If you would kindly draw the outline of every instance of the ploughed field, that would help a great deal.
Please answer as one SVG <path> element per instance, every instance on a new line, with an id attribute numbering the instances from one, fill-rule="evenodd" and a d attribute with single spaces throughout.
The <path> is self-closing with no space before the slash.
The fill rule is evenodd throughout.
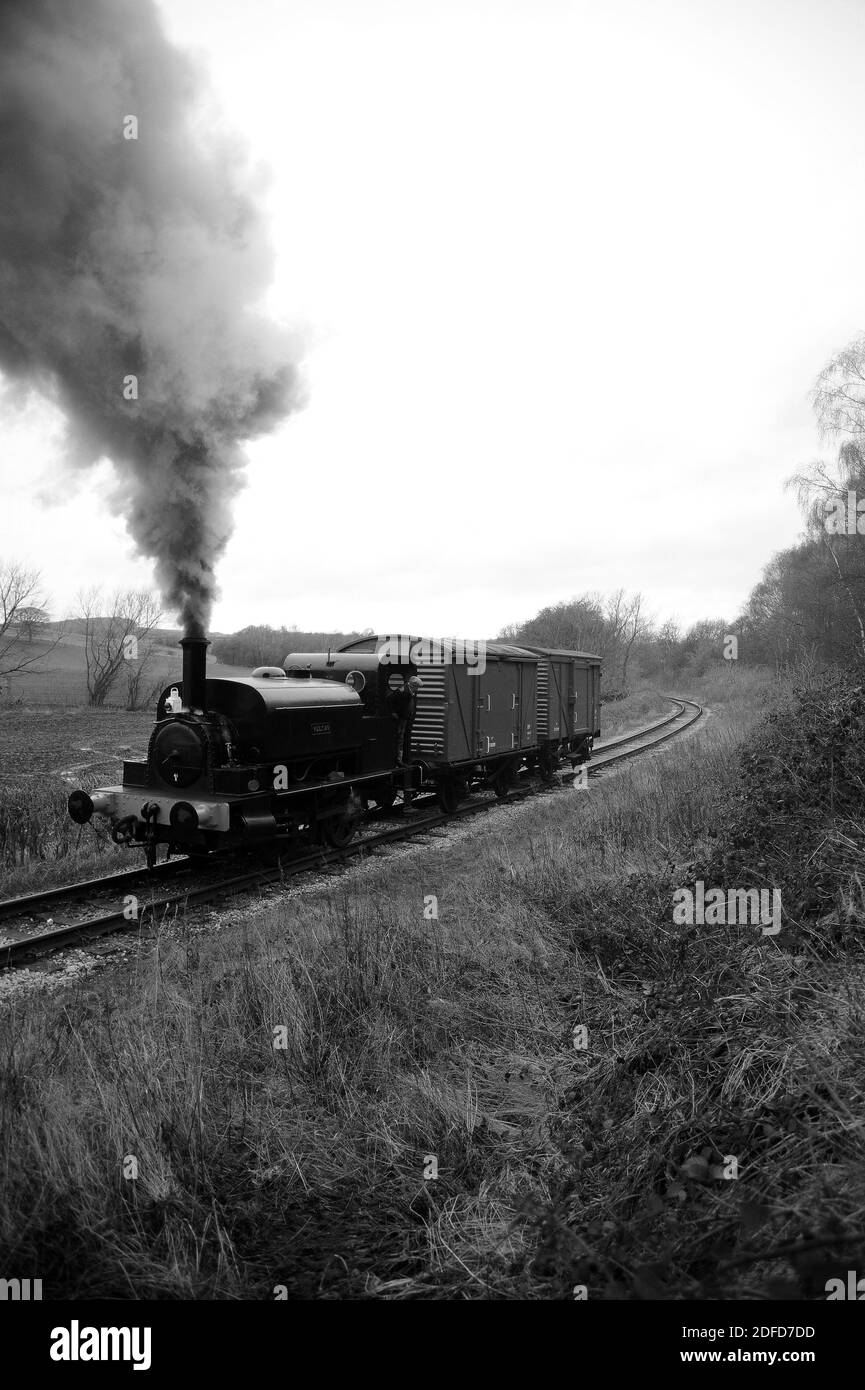
<path id="1" fill-rule="evenodd" d="M 94 770 L 111 777 L 121 775 L 123 759 L 145 754 L 153 719 L 152 711 L 129 712 L 113 709 L 34 709 L 14 708 L 0 713 L 0 786 L 24 778 L 38 779 L 46 775 L 61 775 Z"/>

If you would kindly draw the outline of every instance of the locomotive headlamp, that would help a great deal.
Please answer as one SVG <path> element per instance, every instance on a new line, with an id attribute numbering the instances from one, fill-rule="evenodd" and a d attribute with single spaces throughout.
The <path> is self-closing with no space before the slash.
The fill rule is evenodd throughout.
<path id="1" fill-rule="evenodd" d="M 79 789 L 72 792 L 68 799 L 68 811 L 71 818 L 77 823 L 82 825 L 89 822 L 94 812 L 94 805 L 90 796 L 84 791 Z"/>
<path id="2" fill-rule="evenodd" d="M 193 831 L 198 828 L 199 819 L 196 809 L 188 802 L 178 802 L 173 805 L 170 814 L 170 823 L 175 830 Z"/>

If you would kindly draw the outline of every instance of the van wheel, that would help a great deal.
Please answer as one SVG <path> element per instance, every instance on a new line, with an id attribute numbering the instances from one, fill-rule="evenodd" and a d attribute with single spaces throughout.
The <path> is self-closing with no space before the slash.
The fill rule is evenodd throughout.
<path id="1" fill-rule="evenodd" d="M 454 814 L 457 810 L 460 798 L 460 784 L 454 779 L 448 778 L 439 782 L 437 788 L 437 797 L 439 806 L 446 815 Z"/>
<path id="2" fill-rule="evenodd" d="M 512 763 L 508 763 L 498 772 L 493 781 L 493 789 L 497 798 L 504 801 L 515 785 L 517 767 Z"/>
<path id="3" fill-rule="evenodd" d="M 556 764 L 552 754 L 545 749 L 538 761 L 538 770 L 543 783 L 548 786 L 553 784 L 555 780 Z"/>

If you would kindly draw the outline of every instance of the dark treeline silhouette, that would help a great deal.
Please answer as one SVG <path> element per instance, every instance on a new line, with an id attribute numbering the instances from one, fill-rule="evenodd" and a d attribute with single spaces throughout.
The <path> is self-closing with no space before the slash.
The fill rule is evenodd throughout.
<path id="1" fill-rule="evenodd" d="M 639 593 L 629 597 L 621 589 L 606 597 L 596 593 L 588 593 L 543 608 L 535 617 L 524 622 L 505 626 L 498 634 L 499 639 L 519 645 L 525 644 L 591 652 L 603 658 L 607 675 L 607 692 L 612 689 L 611 682 L 620 687 L 626 687 L 630 661 L 636 645 L 649 629 L 643 609 L 643 599 Z"/>
<path id="2" fill-rule="evenodd" d="M 641 594 L 628 597 L 620 590 L 607 597 L 595 593 L 578 596 L 542 609 L 533 619 L 501 629 L 499 640 L 595 652 L 604 662 L 604 698 L 610 700 L 626 692 L 636 675 L 656 679 L 687 673 L 701 676 L 714 665 L 725 666 L 725 642 L 737 629 L 722 619 L 702 620 L 683 632 L 671 620 L 659 626 L 646 616 Z"/>
<path id="3" fill-rule="evenodd" d="M 791 478 L 789 485 L 796 488 L 805 518 L 806 532 L 798 544 L 773 556 L 751 595 L 741 618 L 741 631 L 753 658 L 779 667 L 803 660 L 820 667 L 830 664 L 859 667 L 865 660 L 865 456 L 857 441 L 842 442 L 834 468 L 819 462 Z"/>
<path id="4" fill-rule="evenodd" d="M 831 359 L 816 382 L 812 398 L 822 437 L 838 445 L 834 464 L 818 461 L 789 478 L 788 487 L 795 488 L 805 521 L 804 535 L 796 545 L 775 555 L 766 566 L 738 621 L 749 659 L 780 667 L 805 663 L 820 668 L 830 665 L 860 668 L 865 662 L 865 391 L 865 337 L 860 337 Z"/>
<path id="5" fill-rule="evenodd" d="M 362 635 L 356 632 L 342 633 L 324 633 L 302 632 L 294 627 L 275 628 L 265 625 L 252 625 L 232 634 L 213 634 L 212 659 L 222 663 L 248 667 L 263 665 L 281 665 L 288 653 L 294 651 L 312 651 L 338 648 L 341 644 Z"/>
<path id="6" fill-rule="evenodd" d="M 634 657 L 643 676 L 658 680 L 684 675 L 702 676 L 713 668 L 720 669 L 728 665 L 732 657 L 725 657 L 725 650 L 743 656 L 739 627 L 722 619 L 703 619 L 681 632 L 676 623 L 669 621 L 658 627 L 649 627 Z M 728 641 L 731 636 L 735 637 L 737 646 L 733 647 Z"/>

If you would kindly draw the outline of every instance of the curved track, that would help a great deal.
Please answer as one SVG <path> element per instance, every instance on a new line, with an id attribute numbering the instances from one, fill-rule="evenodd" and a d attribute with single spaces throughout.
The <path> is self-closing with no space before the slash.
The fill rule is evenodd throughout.
<path id="1" fill-rule="evenodd" d="M 693 701 L 666 696 L 680 707 L 676 712 L 657 723 L 621 736 L 611 741 L 598 743 L 592 757 L 591 772 L 612 763 L 619 762 L 659 746 L 680 734 L 697 722 L 704 713 L 703 707 Z M 615 748 L 623 751 L 612 752 Z"/>
<path id="2" fill-rule="evenodd" d="M 265 885 L 304 873 L 338 866 L 352 856 L 368 854 L 399 841 L 418 837 L 504 803 L 492 797 L 465 803 L 450 815 L 436 809 L 435 798 L 416 800 L 413 813 L 400 825 L 362 835 L 342 850 L 317 848 L 289 859 L 259 863 L 236 874 L 237 856 L 224 856 L 205 865 L 183 858 L 158 865 L 153 872 L 140 868 L 0 902 L 0 922 L 30 918 L 30 930 L 7 940 L 0 933 L 0 967 L 8 967 L 64 947 L 80 945 L 120 930 L 142 930 L 147 923 L 156 923 L 181 910 L 230 896 L 251 887 Z M 592 777 L 607 767 L 661 746 L 696 723 L 705 712 L 696 702 L 669 697 L 679 709 L 662 720 L 598 745 L 588 770 Z M 96 904 L 106 898 L 112 909 L 63 925 L 46 924 L 47 929 L 33 931 L 33 916 L 55 903 L 61 911 L 82 902 Z M 161 882 L 188 875 L 193 881 L 176 892 L 161 893 Z M 545 788 L 534 779 L 524 790 L 517 787 L 507 801 L 516 801 Z M 131 891 L 140 887 L 140 897 Z"/>

